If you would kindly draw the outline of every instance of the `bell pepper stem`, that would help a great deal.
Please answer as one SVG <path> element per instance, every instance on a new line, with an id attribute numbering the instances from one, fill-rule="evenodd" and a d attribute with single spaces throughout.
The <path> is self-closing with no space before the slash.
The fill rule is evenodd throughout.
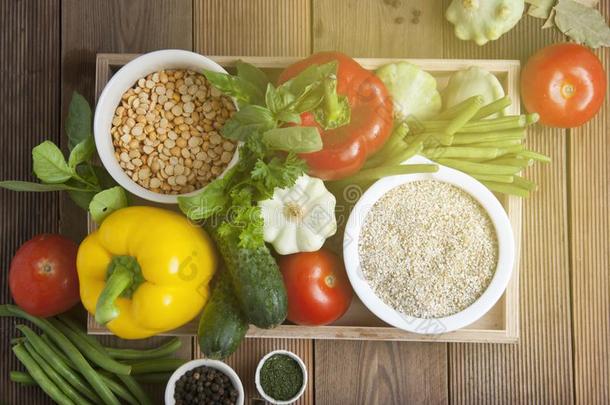
<path id="1" fill-rule="evenodd" d="M 341 111 L 341 106 L 339 101 L 339 97 L 336 91 L 336 77 L 328 77 L 324 82 L 324 93 L 325 111 L 327 120 L 331 122 L 335 121 L 338 117 Z"/>
<path id="2" fill-rule="evenodd" d="M 324 79 L 322 83 L 324 94 L 324 101 L 316 111 L 316 119 L 324 129 L 328 130 L 340 127 L 349 123 L 351 115 L 350 112 L 350 107 L 346 97 L 338 95 L 336 90 L 337 82 L 336 76 L 332 75 Z"/>
<path id="3" fill-rule="evenodd" d="M 120 312 L 115 305 L 116 300 L 124 291 L 130 287 L 133 281 L 133 272 L 126 267 L 121 265 L 117 265 L 106 281 L 105 287 L 98 299 L 96 307 L 95 319 L 98 323 L 103 325 L 118 317 Z"/>

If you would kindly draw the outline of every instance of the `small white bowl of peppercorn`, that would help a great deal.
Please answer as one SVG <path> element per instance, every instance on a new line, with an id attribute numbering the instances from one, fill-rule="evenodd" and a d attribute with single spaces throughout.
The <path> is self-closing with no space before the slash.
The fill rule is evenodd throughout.
<path id="1" fill-rule="evenodd" d="M 275 350 L 264 356 L 260 361 L 257 367 L 255 375 L 255 385 L 260 395 L 269 403 L 275 405 L 287 405 L 296 402 L 304 393 L 307 383 L 307 372 L 305 364 L 300 357 L 290 351 L 282 350 Z"/>
<path id="2" fill-rule="evenodd" d="M 229 366 L 221 361 L 206 359 L 197 359 L 185 363 L 172 374 L 167 384 L 165 392 L 165 405 L 215 404 L 220 403 L 230 405 L 243 405 L 245 400 L 242 382 L 234 370 Z"/>
<path id="3" fill-rule="evenodd" d="M 213 87 L 202 74 L 204 70 L 227 73 L 222 67 L 210 59 L 192 52 L 181 50 L 161 50 L 139 56 L 125 65 L 112 76 L 99 97 L 94 118 L 94 134 L 97 151 L 104 166 L 116 182 L 132 194 L 153 202 L 175 204 L 178 196 L 195 194 L 215 179 L 220 177 L 238 161 L 238 144 L 221 136 L 221 128 L 237 109 L 233 100 Z"/>

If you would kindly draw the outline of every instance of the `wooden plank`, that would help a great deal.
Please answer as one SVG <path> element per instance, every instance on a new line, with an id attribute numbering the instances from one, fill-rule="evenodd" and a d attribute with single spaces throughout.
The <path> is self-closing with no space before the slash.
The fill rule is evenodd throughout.
<path id="1" fill-rule="evenodd" d="M 61 93 L 63 118 L 65 117 L 72 92 L 77 90 L 92 103 L 99 93 L 95 87 L 96 67 L 96 52 L 127 52 L 140 53 L 162 48 L 171 48 L 192 49 L 192 2 L 188 0 L 141 0 L 125 2 L 118 0 L 64 0 L 62 4 L 62 82 Z M 66 198 L 62 205 L 62 231 L 79 239 L 86 235 L 86 215 Z M 105 345 L 127 347 L 151 347 L 166 339 L 157 337 L 138 341 L 123 341 L 109 336 L 102 339 Z M 184 338 L 180 355 L 186 358 L 192 358 L 193 342 L 192 338 Z M 151 395 L 158 403 L 163 396 L 164 386 L 158 385 L 149 387 Z M 67 140 L 63 139 L 65 148 Z"/>
<path id="2" fill-rule="evenodd" d="M 595 404 L 610 403 L 610 210 L 610 143 L 607 138 L 610 131 L 610 84 L 607 89 L 605 102 L 600 112 L 591 122 L 582 127 L 569 131 L 570 201 L 572 298 L 573 318 L 575 399 L 577 404 Z M 596 52 L 604 65 L 606 73 L 610 72 L 610 51 L 605 49 Z M 610 15 L 610 3 L 606 2 L 600 7 L 607 21 Z"/>
<path id="3" fill-rule="evenodd" d="M 209 55 L 305 56 L 311 51 L 310 14 L 310 0 L 194 0 L 194 16 L 196 27 L 194 34 L 194 49 L 201 53 Z"/>
<path id="4" fill-rule="evenodd" d="M 448 400 L 446 362 L 446 345 L 428 343 L 406 344 L 361 341 L 355 342 L 316 342 L 315 348 L 316 404 L 320 405 L 345 403 L 350 404 L 384 405 L 393 404 L 445 404 Z"/>
<path id="5" fill-rule="evenodd" d="M 438 23 L 443 13 L 440 0 L 313 0 L 313 52 L 333 50 L 345 52 L 354 57 L 400 57 L 423 58 L 440 56 L 442 45 L 442 32 Z M 420 17 L 414 18 L 418 12 Z"/>
<path id="6" fill-rule="evenodd" d="M 571 326 L 567 212 L 567 176 L 565 131 L 549 129 L 537 126 L 535 130 L 529 131 L 528 144 L 533 149 L 552 156 L 554 162 L 549 166 L 537 166 L 527 171 L 525 175 L 540 184 L 540 189 L 524 204 L 523 234 L 528 236 L 523 239 L 520 277 L 521 295 L 521 343 L 515 346 L 499 345 L 449 344 L 450 371 L 449 386 L 452 404 L 476 403 L 503 404 L 547 403 L 568 404 L 573 402 Z M 496 41 L 481 47 L 455 38 L 451 28 L 444 32 L 444 58 L 504 58 L 521 59 L 524 63 L 532 53 L 546 44 L 563 40 L 556 30 L 540 30 L 541 21 L 530 17 L 524 17 L 517 27 Z M 443 9 L 448 6 L 450 0 L 443 0 Z"/>
<path id="7" fill-rule="evenodd" d="M 60 4 L 58 0 L 41 2 L 2 0 L 0 4 L 0 14 L 3 18 L 0 28 L 0 69 L 3 74 L 3 100 L 0 104 L 0 138 L 2 145 L 0 152 L 0 180 L 22 180 L 33 181 L 31 151 L 33 147 L 47 139 L 59 144 L 59 108 L 57 101 L 60 95 L 59 81 L 60 73 Z M 37 233 L 56 233 L 59 229 L 59 193 L 20 193 L 0 189 L 0 299 L 0 303 L 12 303 L 8 285 L 8 271 L 11 258 L 20 245 Z M 11 351 L 10 339 L 19 335 L 14 326 L 22 321 L 9 318 L 0 318 L 0 351 L 3 356 L 0 367 L 0 403 L 13 404 L 36 404 L 51 403 L 42 391 L 35 387 L 25 387 L 9 382 L 8 372 L 12 370 L 24 370 Z"/>
<path id="8" fill-rule="evenodd" d="M 253 403 L 253 400 L 261 397 L 258 393 L 255 386 L 255 372 L 259 361 L 268 353 L 274 350 L 285 350 L 290 351 L 296 354 L 302 359 L 306 366 L 309 381 L 303 396 L 294 405 L 306 405 L 314 403 L 314 357 L 313 346 L 310 340 L 302 339 L 265 339 L 247 338 L 240 346 L 235 353 L 224 361 L 232 367 L 241 378 L 245 392 L 245 404 Z M 203 357 L 197 346 L 195 350 L 194 358 L 198 358 Z"/>
<path id="9" fill-rule="evenodd" d="M 62 119 L 66 116 L 68 104 L 74 91 L 81 92 L 93 106 L 94 96 L 95 66 L 96 52 L 135 52 L 140 53 L 165 48 L 192 49 L 192 2 L 188 0 L 141 0 L 125 2 L 118 0 L 62 0 L 62 37 L 61 41 L 62 57 Z M 62 233 L 79 240 L 86 235 L 86 224 L 79 208 L 65 194 L 62 200 Z M 64 139 L 64 148 L 68 145 Z"/>
<path id="10" fill-rule="evenodd" d="M 402 342 L 346 342 L 330 341 L 316 341 L 316 404 L 357 403 L 387 404 L 424 403 L 444 403 L 448 402 L 447 377 L 447 345 L 441 343 L 429 344 Z M 442 13 L 438 1 L 422 0 L 407 1 L 391 0 L 313 0 L 313 51 L 338 50 L 356 57 L 407 57 L 436 58 L 441 56 L 442 40 L 442 30 L 437 29 Z M 410 21 L 413 10 L 420 10 L 419 24 Z"/>

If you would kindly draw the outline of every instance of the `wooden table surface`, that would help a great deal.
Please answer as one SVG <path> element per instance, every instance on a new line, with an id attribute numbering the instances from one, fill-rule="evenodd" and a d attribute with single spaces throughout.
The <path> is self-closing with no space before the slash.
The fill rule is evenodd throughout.
<path id="1" fill-rule="evenodd" d="M 540 184 L 540 188 L 525 204 L 520 284 L 521 294 L 521 341 L 514 345 L 260 339 L 248 340 L 231 360 L 246 381 L 261 354 L 273 348 L 288 347 L 301 352 L 308 363 L 311 380 L 303 404 L 544 404 L 610 404 L 610 178 L 609 99 L 594 121 L 576 130 L 561 130 L 536 127 L 529 135 L 530 147 L 553 157 L 552 165 L 534 167 L 526 174 Z M 545 44 L 566 40 L 556 30 L 541 30 L 542 21 L 525 16 L 518 26 L 500 39 L 483 47 L 456 39 L 443 14 L 450 0 L 16 0 L 0 0 L 2 20 L 0 58 L 3 98 L 0 102 L 0 179 L 31 180 L 31 149 L 46 138 L 67 146 L 61 129 L 71 94 L 76 89 L 93 102 L 96 54 L 118 52 L 138 53 L 165 48 L 191 49 L 207 55 L 274 55 L 305 56 L 318 50 L 338 50 L 362 57 L 519 59 L 523 62 Z M 2 284 L 0 302 L 9 302 L 7 271 L 12 256 L 20 244 L 39 232 L 61 232 L 79 241 L 85 233 L 85 215 L 59 193 L 33 194 L 0 191 Z M 49 402 L 38 389 L 19 387 L 8 382 L 8 371 L 19 367 L 10 352 L 9 338 L 16 336 L 14 319 L 1 319 L 0 401 L 12 404 L 40 404 Z M 610 51 L 599 51 L 606 69 L 610 67 Z M 610 2 L 602 0 L 600 8 L 607 19 L 610 14 Z M 197 346 L 188 338 L 184 354 L 191 355 Z M 417 9 L 421 14 L 416 24 L 412 16 Z"/>

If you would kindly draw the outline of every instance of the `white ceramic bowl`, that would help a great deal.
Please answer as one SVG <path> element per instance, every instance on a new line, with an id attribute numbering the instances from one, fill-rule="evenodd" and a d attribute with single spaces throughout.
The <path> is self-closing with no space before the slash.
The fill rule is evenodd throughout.
<path id="1" fill-rule="evenodd" d="M 303 394 L 307 385 L 308 379 L 307 370 L 305 365 L 301 358 L 292 352 L 284 350 L 276 350 L 267 354 L 259 361 L 255 375 L 255 384 L 258 392 L 266 401 L 274 405 L 286 405 L 291 404 L 298 400 Z M 281 354 L 289 356 L 297 362 L 301 368 L 303 375 L 303 385 L 297 394 L 292 398 L 286 401 L 282 401 L 276 400 L 268 396 L 263 389 L 260 383 L 260 372 L 262 367 L 266 360 L 276 354 Z"/>
<path id="2" fill-rule="evenodd" d="M 131 193 L 147 200 L 162 203 L 173 204 L 177 203 L 177 195 L 168 195 L 149 191 L 132 180 L 121 168 L 114 155 L 114 148 L 111 135 L 112 119 L 123 94 L 137 82 L 137 80 L 159 70 L 168 69 L 188 69 L 200 72 L 204 69 L 218 72 L 227 73 L 220 65 L 208 58 L 190 51 L 178 50 L 161 50 L 148 53 L 138 57 L 125 65 L 115 73 L 105 87 L 100 96 L 95 110 L 94 123 L 94 136 L 98 153 L 105 168 L 118 184 Z M 238 154 L 237 149 L 227 169 L 236 164 L 238 159 Z M 182 195 L 193 195 L 201 190 L 197 190 L 192 193 Z M 218 177 L 222 177 L 223 173 Z"/>
<path id="3" fill-rule="evenodd" d="M 205 359 L 197 359 L 188 362 L 179 367 L 171 376 L 167 384 L 165 392 L 165 405 L 175 405 L 174 395 L 175 385 L 179 378 L 184 375 L 188 371 L 198 367 L 205 366 L 216 369 L 227 375 L 230 379 L 234 387 L 238 392 L 237 405 L 243 405 L 245 400 L 243 385 L 240 379 L 233 369 L 223 362 L 215 360 Z"/>
<path id="4" fill-rule="evenodd" d="M 500 298 L 508 285 L 514 265 L 515 246 L 512 228 L 506 212 L 495 196 L 482 184 L 470 176 L 450 168 L 439 166 L 439 172 L 392 176 L 381 179 L 375 183 L 361 196 L 350 215 L 346 227 L 344 238 L 344 259 L 347 273 L 354 291 L 369 310 L 388 324 L 406 331 L 423 334 L 436 334 L 450 332 L 464 327 L 476 321 L 489 311 Z M 382 301 L 375 293 L 366 280 L 362 272 L 358 248 L 361 229 L 372 206 L 388 191 L 403 184 L 414 181 L 432 179 L 448 183 L 460 188 L 472 196 L 487 212 L 495 228 L 498 244 L 498 261 L 495 273 L 489 285 L 482 295 L 472 305 L 457 313 L 446 317 L 428 319 L 413 317 L 397 311 Z M 407 163 L 430 163 L 430 161 L 417 155 Z"/>

